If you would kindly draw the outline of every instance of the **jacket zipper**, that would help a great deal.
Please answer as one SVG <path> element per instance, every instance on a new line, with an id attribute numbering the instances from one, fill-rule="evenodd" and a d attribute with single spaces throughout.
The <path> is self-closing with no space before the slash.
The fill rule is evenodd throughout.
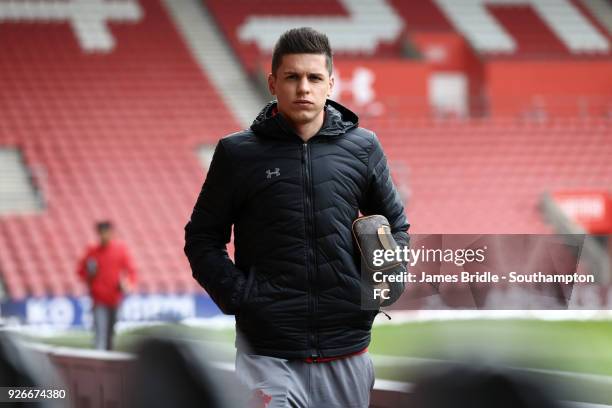
<path id="1" fill-rule="evenodd" d="M 303 143 L 302 150 L 302 161 L 304 173 L 305 211 L 305 224 L 307 239 L 307 250 L 306 267 L 308 272 L 309 290 L 308 288 L 309 298 L 309 309 L 310 325 L 309 340 L 311 351 L 311 358 L 315 361 L 319 358 L 316 329 L 317 293 L 315 284 L 316 280 L 316 260 L 314 224 L 314 210 L 309 148 L 308 143 Z"/>

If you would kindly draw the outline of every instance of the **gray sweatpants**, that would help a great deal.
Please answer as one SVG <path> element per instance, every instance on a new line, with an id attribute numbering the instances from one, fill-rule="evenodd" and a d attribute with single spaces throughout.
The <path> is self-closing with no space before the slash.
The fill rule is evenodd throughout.
<path id="1" fill-rule="evenodd" d="M 118 309 L 102 305 L 97 304 L 93 306 L 94 332 L 94 347 L 99 350 L 113 350 L 113 345 L 114 327 L 117 315 L 117 310 Z"/>
<path id="2" fill-rule="evenodd" d="M 236 357 L 236 373 L 240 381 L 246 385 L 252 394 L 251 400 L 258 403 L 249 405 L 270 408 L 336 408 L 368 408 L 370 395 L 375 379 L 373 364 L 367 352 L 350 357 L 323 363 L 307 363 L 302 360 L 290 360 L 258 355 L 248 354 L 238 351 Z"/>

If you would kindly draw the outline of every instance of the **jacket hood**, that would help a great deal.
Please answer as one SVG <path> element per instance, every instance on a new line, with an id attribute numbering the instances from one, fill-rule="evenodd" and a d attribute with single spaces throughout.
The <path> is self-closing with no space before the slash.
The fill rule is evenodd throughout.
<path id="1" fill-rule="evenodd" d="M 276 101 L 270 101 L 262 110 L 258 115 L 251 126 L 252 131 L 259 136 L 277 139 L 284 139 L 294 137 L 299 137 L 286 119 L 282 115 L 278 113 Z M 332 100 L 328 99 L 324 108 L 326 113 L 323 125 L 317 134 L 330 137 L 339 136 L 358 126 L 358 116 L 353 112 L 339 103 Z"/>

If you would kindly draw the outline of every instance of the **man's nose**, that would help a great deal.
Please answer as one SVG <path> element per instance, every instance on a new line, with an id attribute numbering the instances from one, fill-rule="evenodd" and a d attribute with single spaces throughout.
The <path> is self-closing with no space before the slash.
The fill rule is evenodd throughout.
<path id="1" fill-rule="evenodd" d="M 298 92 L 301 93 L 308 93 L 310 84 L 309 85 L 308 78 L 306 77 L 301 77 L 298 83 Z"/>

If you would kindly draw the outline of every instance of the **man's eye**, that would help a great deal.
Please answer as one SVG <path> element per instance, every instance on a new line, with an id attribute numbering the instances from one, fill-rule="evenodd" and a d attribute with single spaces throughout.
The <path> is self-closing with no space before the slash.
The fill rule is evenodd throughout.
<path id="1" fill-rule="evenodd" d="M 310 77 L 310 80 L 314 82 L 317 82 L 322 80 L 322 78 L 317 76 L 314 76 Z"/>
<path id="2" fill-rule="evenodd" d="M 297 77 L 297 75 L 289 75 L 285 78 L 290 79 L 296 79 Z"/>

